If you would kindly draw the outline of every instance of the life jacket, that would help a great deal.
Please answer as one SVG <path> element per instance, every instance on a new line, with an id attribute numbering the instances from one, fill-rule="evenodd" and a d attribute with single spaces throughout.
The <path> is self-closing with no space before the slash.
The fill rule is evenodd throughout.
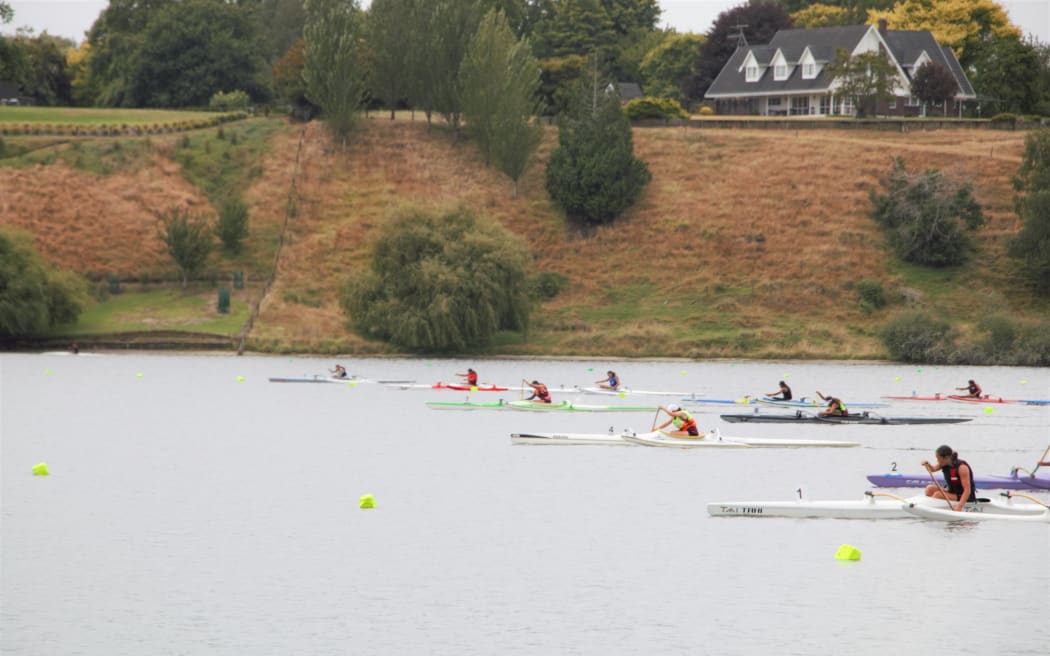
<path id="1" fill-rule="evenodd" d="M 973 472 L 968 462 L 962 460 L 958 460 L 948 467 L 942 468 L 942 472 L 946 485 L 946 490 L 960 497 L 964 490 L 962 480 L 959 474 L 959 469 L 961 465 L 967 465 L 970 471 L 970 495 L 965 501 L 976 501 L 976 487 L 973 480 Z"/>
<path id="2" fill-rule="evenodd" d="M 970 395 L 976 397 L 980 396 L 981 390 L 979 386 L 975 383 L 968 386 L 968 390 Z"/>
<path id="3" fill-rule="evenodd" d="M 551 401 L 550 394 L 546 386 L 542 384 L 538 384 L 534 392 L 535 396 L 541 400 L 545 402 L 550 403 Z"/>
<path id="4" fill-rule="evenodd" d="M 792 400 L 792 393 L 790 387 L 786 387 L 781 390 L 781 394 L 782 400 Z"/>
<path id="5" fill-rule="evenodd" d="M 837 406 L 842 416 L 848 416 L 848 410 L 844 404 L 841 400 L 835 397 L 831 397 L 829 400 L 829 408 L 833 405 L 837 404 Z"/>
<path id="6" fill-rule="evenodd" d="M 468 372 L 467 377 L 467 383 L 474 387 L 477 383 L 478 377 L 476 372 Z"/>
<path id="7" fill-rule="evenodd" d="M 690 413 L 684 410 L 678 411 L 686 416 L 684 418 L 677 416 L 672 416 L 672 420 L 676 430 L 684 431 L 696 426 L 697 425 L 695 420 Z"/>
<path id="8" fill-rule="evenodd" d="M 608 378 L 608 383 L 610 387 L 615 389 L 619 386 L 619 382 L 617 377 L 616 376 L 612 376 Z"/>

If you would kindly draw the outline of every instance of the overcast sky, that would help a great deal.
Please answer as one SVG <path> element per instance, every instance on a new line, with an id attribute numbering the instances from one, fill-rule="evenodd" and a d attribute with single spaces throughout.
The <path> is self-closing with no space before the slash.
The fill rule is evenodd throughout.
<path id="1" fill-rule="evenodd" d="M 29 26 L 39 33 L 44 31 L 80 41 L 99 14 L 108 4 L 108 0 L 8 0 L 15 11 L 15 19 L 11 24 L 0 26 L 0 33 L 11 34 L 17 27 Z M 706 32 L 719 13 L 744 2 L 744 0 L 660 0 L 663 11 L 661 25 L 671 26 L 680 32 Z M 1014 24 L 1018 25 L 1024 34 L 1034 34 L 1041 42 L 1050 43 L 1050 0 L 1000 0 L 1000 4 L 1006 8 Z M 366 7 L 371 0 L 363 2 Z"/>

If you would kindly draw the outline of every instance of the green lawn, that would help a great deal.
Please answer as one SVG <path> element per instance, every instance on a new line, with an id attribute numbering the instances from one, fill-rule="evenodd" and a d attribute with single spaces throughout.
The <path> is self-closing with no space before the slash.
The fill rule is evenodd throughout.
<path id="1" fill-rule="evenodd" d="M 89 124 L 142 124 L 167 123 L 213 117 L 216 113 L 195 111 L 99 108 L 25 107 L 1 106 L 0 111 L 0 123 L 53 123 L 91 125 Z"/>
<path id="2" fill-rule="evenodd" d="M 159 289 L 143 292 L 127 291 L 91 305 L 85 310 L 76 324 L 55 328 L 51 334 L 71 336 L 139 331 L 168 330 L 227 335 L 234 335 L 239 333 L 250 312 L 249 304 L 235 294 L 232 300 L 229 314 L 219 314 L 217 310 L 217 290 L 192 290 Z"/>

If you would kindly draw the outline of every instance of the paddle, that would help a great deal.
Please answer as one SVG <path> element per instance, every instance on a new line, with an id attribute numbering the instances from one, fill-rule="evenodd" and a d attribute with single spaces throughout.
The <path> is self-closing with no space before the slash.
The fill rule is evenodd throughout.
<path id="1" fill-rule="evenodd" d="M 1036 466 L 1031 470 L 1030 474 L 1033 478 L 1040 467 L 1040 463 L 1044 462 L 1048 453 L 1050 453 L 1050 444 L 1047 448 L 1037 462 Z"/>
<path id="2" fill-rule="evenodd" d="M 950 510 L 954 511 L 955 510 L 950 499 L 947 496 L 947 492 L 936 479 L 932 470 L 927 469 L 928 473 L 942 495 L 942 497 L 946 502 Z"/>
<path id="3" fill-rule="evenodd" d="M 660 409 L 660 407 L 658 407 L 654 415 L 654 418 L 652 424 L 651 431 L 649 432 L 652 432 L 656 430 L 656 424 L 659 417 Z"/>

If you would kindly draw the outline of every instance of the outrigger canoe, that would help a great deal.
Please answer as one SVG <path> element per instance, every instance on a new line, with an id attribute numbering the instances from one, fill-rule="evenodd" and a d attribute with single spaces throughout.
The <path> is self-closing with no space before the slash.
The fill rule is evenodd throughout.
<path id="1" fill-rule="evenodd" d="M 474 402 L 469 400 L 461 401 L 427 401 L 426 405 L 433 409 L 448 409 L 463 410 L 486 409 L 500 409 L 508 407 L 508 403 L 502 399 L 491 402 Z"/>
<path id="2" fill-rule="evenodd" d="M 824 440 L 732 437 L 722 436 L 719 429 L 695 438 L 674 437 L 658 431 L 638 433 L 629 430 L 619 433 L 612 432 L 593 434 L 569 433 L 516 433 L 511 435 L 513 443 L 530 444 L 597 445 L 636 445 L 684 448 L 694 448 L 775 447 L 787 448 L 806 447 L 857 447 L 860 443 Z"/>
<path id="3" fill-rule="evenodd" d="M 955 417 L 887 417 L 876 415 L 871 415 L 867 412 L 842 416 L 831 416 L 823 417 L 799 411 L 792 415 L 751 413 L 747 414 L 722 414 L 719 418 L 731 423 L 799 423 L 832 424 L 891 425 L 920 424 L 950 424 L 968 422 L 973 418 Z"/>
<path id="4" fill-rule="evenodd" d="M 735 399 L 705 399 L 697 398 L 693 396 L 683 397 L 679 400 L 684 404 L 710 404 L 733 405 L 737 404 L 746 405 L 757 403 L 757 399 L 747 397 L 743 397 Z"/>
<path id="5" fill-rule="evenodd" d="M 914 503 L 903 504 L 903 510 L 910 515 L 926 519 L 952 522 L 969 521 L 1024 521 L 1031 522 L 1050 523 L 1050 509 L 1036 504 L 1031 505 L 1039 510 L 1031 513 L 1004 513 L 993 510 L 989 511 L 979 506 L 965 509 L 957 512 L 946 507 L 943 503 L 936 506 Z"/>
<path id="6" fill-rule="evenodd" d="M 503 387 L 490 384 L 484 384 L 471 386 L 467 384 L 438 382 L 431 386 L 431 389 L 444 389 L 458 391 L 481 392 L 508 391 L 509 387 Z"/>
<path id="7" fill-rule="evenodd" d="M 304 376 L 300 377 L 270 377 L 268 382 L 279 383 L 357 383 L 380 384 L 403 384 L 414 383 L 414 380 L 389 379 L 370 379 L 353 376 L 346 378 L 338 378 L 322 375 Z"/>
<path id="8" fill-rule="evenodd" d="M 758 399 L 759 403 L 781 407 L 800 408 L 821 408 L 826 406 L 827 402 L 814 399 L 807 399 L 807 397 L 803 397 L 797 400 L 790 400 L 786 401 L 767 397 L 762 397 Z M 889 404 L 877 402 L 850 402 L 848 406 L 859 408 L 879 408 L 888 407 Z"/>
<path id="9" fill-rule="evenodd" d="M 994 475 L 974 476 L 974 485 L 979 489 L 1035 490 L 1050 490 L 1050 476 L 1035 475 L 1037 476 L 1021 475 L 1015 471 L 1013 474 L 1001 476 Z M 901 488 L 907 488 L 924 487 L 932 482 L 929 474 L 903 474 L 891 472 L 884 474 L 875 474 L 866 476 L 869 482 L 878 487 Z"/>
<path id="10" fill-rule="evenodd" d="M 951 513 L 943 499 L 928 497 L 921 495 L 905 499 L 891 495 L 867 492 L 863 500 L 834 500 L 750 501 L 716 502 L 707 504 L 708 514 L 717 517 L 779 517 L 802 518 L 872 519 L 903 519 L 915 516 L 914 508 L 939 508 Z M 976 503 L 966 504 L 966 509 L 972 509 L 972 514 L 992 514 L 1035 517 L 1043 517 L 1047 509 L 1035 503 L 1015 504 L 1011 501 L 1003 502 L 980 498 Z M 963 511 L 958 515 L 969 515 L 970 511 Z"/>
<path id="11" fill-rule="evenodd" d="M 617 397 L 630 396 L 639 396 L 643 395 L 650 396 L 682 396 L 689 393 L 681 392 L 660 391 L 648 390 L 641 390 L 625 387 L 614 390 L 604 388 L 587 386 L 589 387 L 574 387 L 577 392 L 594 395 L 619 396 Z M 695 395 L 700 393 L 692 393 Z"/>
<path id="12" fill-rule="evenodd" d="M 948 400 L 947 396 L 940 393 L 936 393 L 932 396 L 920 396 L 913 393 L 912 395 L 886 395 L 879 397 L 884 399 L 895 400 L 929 401 L 941 401 Z"/>
<path id="13" fill-rule="evenodd" d="M 559 403 L 538 403 L 527 400 L 519 400 L 506 403 L 510 408 L 519 410 L 549 412 L 655 412 L 658 408 L 654 406 L 606 405 L 597 405 L 581 404 L 570 401 L 563 401 Z"/>

